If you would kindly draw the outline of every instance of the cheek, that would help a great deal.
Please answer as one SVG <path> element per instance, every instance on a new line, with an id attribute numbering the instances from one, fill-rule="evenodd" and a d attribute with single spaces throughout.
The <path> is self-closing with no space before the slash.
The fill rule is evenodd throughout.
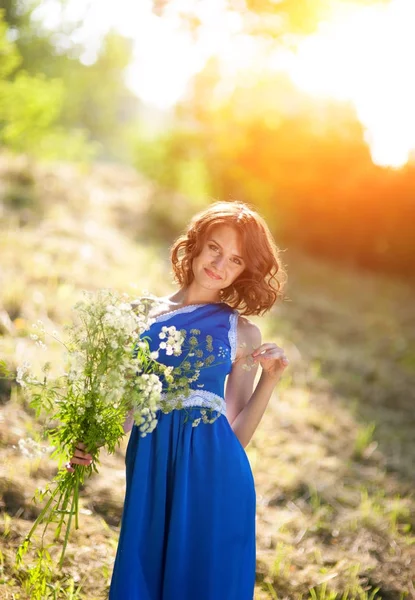
<path id="1" fill-rule="evenodd" d="M 192 260 L 192 267 L 195 268 L 201 267 L 205 263 L 208 261 L 208 254 L 206 251 L 202 250 L 200 254 Z"/>
<path id="2" fill-rule="evenodd" d="M 202 264 L 206 262 L 209 262 L 212 258 L 212 252 L 208 249 L 202 249 L 202 250 L 198 258 L 199 258 L 199 262 Z"/>
<path id="3" fill-rule="evenodd" d="M 233 281 L 234 281 L 241 275 L 244 270 L 244 267 L 242 267 L 235 265 L 235 267 L 231 268 L 228 274 L 228 278 Z"/>

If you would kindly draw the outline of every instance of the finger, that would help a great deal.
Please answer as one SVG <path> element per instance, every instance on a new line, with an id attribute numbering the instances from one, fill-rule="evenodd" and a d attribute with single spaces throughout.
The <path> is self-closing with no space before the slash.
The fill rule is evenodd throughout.
<path id="1" fill-rule="evenodd" d="M 281 359 L 283 358 L 287 358 L 283 350 L 269 350 L 257 356 L 257 358 L 261 359 L 262 358 L 277 358 Z"/>
<path id="2" fill-rule="evenodd" d="M 75 470 L 72 466 L 70 462 L 67 462 L 65 465 L 66 470 L 69 472 L 74 472 Z"/>
<path id="3" fill-rule="evenodd" d="M 85 443 L 81 441 L 77 441 L 75 445 L 74 455 L 80 457 L 85 457 L 92 458 L 91 454 L 87 451 L 87 447 Z"/>
<path id="4" fill-rule="evenodd" d="M 277 358 L 281 360 L 288 360 L 283 350 L 278 348 L 279 349 L 272 348 L 254 357 L 254 361 L 258 361 L 264 359 Z"/>
<path id="5" fill-rule="evenodd" d="M 78 441 L 75 445 L 75 449 L 80 451 L 88 453 L 88 449 L 85 443 Z"/>
<path id="6" fill-rule="evenodd" d="M 71 464 L 77 464 L 83 466 L 88 466 L 91 464 L 92 460 L 93 459 L 85 459 L 76 457 L 72 457 L 70 461 Z"/>
<path id="7" fill-rule="evenodd" d="M 252 352 L 252 356 L 255 356 L 264 352 L 270 349 L 277 349 L 282 350 L 282 348 L 281 348 L 274 343 L 264 343 Z"/>
<path id="8" fill-rule="evenodd" d="M 289 365 L 289 360 L 285 358 L 277 358 L 277 359 L 274 357 L 264 357 L 263 362 L 261 361 L 254 361 L 256 362 L 260 362 L 264 365 L 266 363 L 272 362 L 277 360 L 281 368 L 282 365 L 284 368 Z M 278 364 L 277 367 L 278 369 Z"/>
<path id="9" fill-rule="evenodd" d="M 93 458 L 91 454 L 81 451 L 77 450 L 76 452 L 75 450 L 74 456 L 78 458 L 92 459 Z"/>
<path id="10" fill-rule="evenodd" d="M 273 347 L 276 345 L 273 343 L 264 343 L 260 345 L 260 346 L 253 350 L 252 354 L 260 353 L 271 347 Z"/>
<path id="11" fill-rule="evenodd" d="M 87 450 L 88 449 L 84 447 L 86 446 L 82 446 L 82 449 L 81 446 L 75 446 L 75 450 L 78 450 L 80 452 L 86 452 Z"/>

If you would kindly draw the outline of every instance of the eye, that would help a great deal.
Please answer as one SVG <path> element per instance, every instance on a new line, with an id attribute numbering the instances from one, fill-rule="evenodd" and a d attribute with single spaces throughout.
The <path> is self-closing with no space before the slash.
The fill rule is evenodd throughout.
<path id="1" fill-rule="evenodd" d="M 235 257 L 234 262 L 238 265 L 242 265 L 242 263 L 240 259 L 236 258 Z"/>
<path id="2" fill-rule="evenodd" d="M 216 251 L 218 250 L 218 247 L 213 244 L 210 244 L 208 245 L 211 250 Z"/>

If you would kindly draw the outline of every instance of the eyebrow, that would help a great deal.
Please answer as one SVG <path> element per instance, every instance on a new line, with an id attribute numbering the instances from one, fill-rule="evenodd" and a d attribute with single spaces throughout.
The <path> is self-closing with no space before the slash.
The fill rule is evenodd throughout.
<path id="1" fill-rule="evenodd" d="M 217 241 L 212 238 L 208 241 L 212 241 L 213 242 L 222 249 L 224 248 L 217 242 Z M 233 255 L 233 256 L 242 260 L 244 260 L 242 256 L 237 255 Z"/>

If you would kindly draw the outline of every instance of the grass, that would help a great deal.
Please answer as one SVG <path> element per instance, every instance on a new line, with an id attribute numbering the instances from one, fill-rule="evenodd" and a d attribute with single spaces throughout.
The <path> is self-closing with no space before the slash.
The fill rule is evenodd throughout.
<path id="1" fill-rule="evenodd" d="M 413 485 L 415 478 L 414 402 L 415 398 L 415 312 L 412 288 L 404 282 L 319 261 L 289 249 L 284 253 L 289 275 L 288 300 L 278 305 L 269 316 L 258 320 L 265 340 L 274 340 L 286 349 L 290 364 L 247 451 L 254 473 L 257 491 L 257 569 L 256 600 L 402 600 L 415 597 L 415 503 Z M 146 289 L 162 295 L 171 289 L 167 247 L 149 243 L 151 224 L 146 218 L 151 186 L 130 170 L 97 164 L 85 172 L 63 164 L 55 167 L 37 167 L 31 183 L 46 210 L 41 222 L 22 222 L 8 214 L 3 218 L 0 245 L 2 264 L 0 303 L 0 354 L 13 366 L 29 355 L 34 363 L 37 359 L 29 336 L 31 324 L 39 317 L 52 329 L 61 331 L 82 288 L 95 289 L 106 285 L 137 294 Z M 63 577 L 56 577 L 44 598 L 77 598 L 97 600 L 106 599 L 116 550 L 125 484 L 124 467 L 125 442 L 113 456 L 103 455 L 101 473 L 93 477 L 83 491 L 81 501 L 81 526 L 69 542 Z M 29 575 L 12 569 L 14 551 L 37 514 L 30 501 L 35 488 L 45 484 L 57 467 L 45 458 L 32 465 L 17 452 L 19 438 L 36 435 L 39 428 L 16 387 L 0 389 L 0 541 L 0 578 L 6 599 L 29 599 Z M 4 174 L 10 166 L 0 160 L 0 172 Z M 14 165 L 14 178 L 19 180 L 18 166 Z"/>

